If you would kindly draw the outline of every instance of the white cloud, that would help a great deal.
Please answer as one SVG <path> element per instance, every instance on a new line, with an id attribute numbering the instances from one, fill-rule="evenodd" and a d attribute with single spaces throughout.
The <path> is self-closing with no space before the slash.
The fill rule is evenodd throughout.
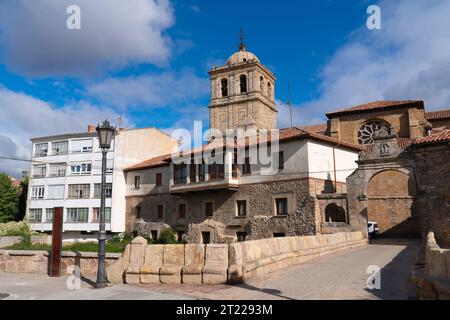
<path id="1" fill-rule="evenodd" d="M 96 124 L 106 118 L 110 119 L 112 123 L 117 123 L 119 114 L 109 109 L 101 108 L 91 105 L 89 103 L 81 101 L 58 108 L 43 101 L 22 93 L 18 93 L 2 87 L 0 87 L 0 113 L 2 117 L 2 124 L 0 127 L 0 156 L 7 157 L 30 158 L 31 154 L 31 146 L 30 139 L 32 138 L 56 134 L 79 132 L 85 132 L 88 124 Z M 4 171 L 18 176 L 22 170 L 29 170 L 30 164 L 25 162 L 0 160 L 0 172 Z M 128 126 L 132 126 L 128 119 L 124 118 L 122 123 Z"/>
<path id="2" fill-rule="evenodd" d="M 365 25 L 350 35 L 347 43 L 336 51 L 320 72 L 320 97 L 299 106 L 295 109 L 295 124 L 316 123 L 319 116 L 324 121 L 323 113 L 353 105 L 378 100 L 401 100 L 420 99 L 425 100 L 426 108 L 431 109 L 450 107 L 450 2 L 445 0 L 424 1 L 420 0 L 401 0 L 397 1 L 383 1 L 379 3 L 382 15 L 382 30 L 368 30 Z M 280 114 L 279 121 L 285 121 L 286 115 Z"/>
<path id="3" fill-rule="evenodd" d="M 122 78 L 110 78 L 96 84 L 93 84 L 87 87 L 87 94 L 107 105 L 125 109 L 129 107 L 144 106 L 148 108 L 166 106 L 172 105 L 177 108 L 180 104 L 188 104 L 207 96 L 209 92 L 209 80 L 205 78 L 199 78 L 195 73 L 190 70 L 186 70 L 180 73 L 168 72 L 160 74 L 148 74 L 139 76 Z"/>
<path id="4" fill-rule="evenodd" d="M 166 63 L 170 55 L 171 39 L 164 37 L 164 32 L 174 24 L 173 10 L 169 0 L 76 0 L 42 0 L 38 1 L 20 0 L 11 1 L 1 0 L 0 5 L 0 41 L 5 63 L 9 68 L 23 75 L 37 77 L 60 76 L 83 76 L 108 69 L 108 70 L 119 69 L 129 64 L 146 63 L 162 65 Z M 81 30 L 67 30 L 66 20 L 69 16 L 66 12 L 66 7 L 76 3 L 81 9 Z"/>

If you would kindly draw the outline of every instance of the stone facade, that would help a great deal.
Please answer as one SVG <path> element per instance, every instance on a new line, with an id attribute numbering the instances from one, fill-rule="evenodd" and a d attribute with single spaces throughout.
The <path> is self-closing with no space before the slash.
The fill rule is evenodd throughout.
<path id="1" fill-rule="evenodd" d="M 417 209 L 420 213 L 420 217 L 422 238 L 425 239 L 429 231 L 434 231 L 438 243 L 443 247 L 450 248 L 450 145 L 450 141 L 439 143 L 434 143 L 414 146 L 414 151 L 416 170 L 420 196 L 417 201 Z"/>

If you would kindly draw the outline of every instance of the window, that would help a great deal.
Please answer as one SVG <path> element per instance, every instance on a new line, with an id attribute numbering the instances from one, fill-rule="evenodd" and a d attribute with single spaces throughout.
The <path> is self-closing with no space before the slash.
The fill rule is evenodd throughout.
<path id="1" fill-rule="evenodd" d="M 138 206 L 139 207 L 134 208 L 136 216 L 137 219 L 141 219 L 142 217 L 142 208 Z"/>
<path id="2" fill-rule="evenodd" d="M 284 152 L 282 151 L 280 152 L 279 152 L 278 156 L 279 160 L 278 167 L 279 170 L 284 170 Z"/>
<path id="3" fill-rule="evenodd" d="M 81 164 L 75 164 L 71 165 L 71 174 L 74 175 L 90 175 L 92 171 L 92 167 L 91 163 L 83 163 Z"/>
<path id="4" fill-rule="evenodd" d="M 225 168 L 224 164 L 213 164 L 209 166 L 209 170 L 210 178 L 211 180 L 224 179 L 225 173 L 224 175 Z"/>
<path id="5" fill-rule="evenodd" d="M 164 216 L 164 205 L 158 205 L 157 208 L 157 218 L 162 219 Z"/>
<path id="6" fill-rule="evenodd" d="M 373 138 L 380 134 L 384 132 L 389 132 L 390 126 L 389 124 L 383 121 L 379 120 L 377 121 L 371 121 L 366 123 L 359 128 L 357 139 L 358 137 L 358 143 L 361 145 L 366 145 L 374 143 L 374 139 Z"/>
<path id="7" fill-rule="evenodd" d="M 346 213 L 344 209 L 336 204 L 337 203 L 332 203 L 327 206 L 325 210 L 325 222 L 334 223 L 346 223 Z"/>
<path id="8" fill-rule="evenodd" d="M 87 223 L 88 221 L 89 209 L 87 208 L 68 208 L 67 211 L 67 218 L 66 222 L 71 223 Z"/>
<path id="9" fill-rule="evenodd" d="M 156 230 L 151 230 L 151 236 L 152 240 L 157 241 L 158 239 L 158 231 Z"/>
<path id="10" fill-rule="evenodd" d="M 240 242 L 244 242 L 246 241 L 247 233 L 245 232 L 237 232 L 237 241 Z"/>
<path id="11" fill-rule="evenodd" d="M 267 94 L 270 99 L 272 96 L 272 87 L 270 81 L 267 85 L 268 90 Z"/>
<path id="12" fill-rule="evenodd" d="M 251 174 L 251 169 L 250 158 L 245 158 L 245 163 L 243 164 L 243 168 L 242 173 L 243 175 L 247 175 Z"/>
<path id="13" fill-rule="evenodd" d="M 94 187 L 94 198 L 99 199 L 101 198 L 101 184 L 95 184 Z M 105 194 L 106 198 L 111 198 L 112 196 L 112 185 L 111 183 L 107 183 L 105 189 Z"/>
<path id="14" fill-rule="evenodd" d="M 140 188 L 141 177 L 139 176 L 135 176 L 135 182 L 134 180 L 135 190 L 139 190 Z"/>
<path id="15" fill-rule="evenodd" d="M 214 210 L 214 206 L 212 202 L 206 202 L 204 205 L 204 212 L 206 217 L 213 217 Z"/>
<path id="16" fill-rule="evenodd" d="M 182 165 L 174 165 L 174 183 L 177 184 L 186 184 L 187 182 L 187 166 L 184 164 L 180 164 Z"/>
<path id="17" fill-rule="evenodd" d="M 35 147 L 35 156 L 38 157 L 43 157 L 47 156 L 48 152 L 48 143 L 43 143 L 41 144 L 36 144 Z"/>
<path id="18" fill-rule="evenodd" d="M 274 233 L 273 236 L 275 238 L 284 238 L 286 236 L 285 233 Z"/>
<path id="19" fill-rule="evenodd" d="M 74 153 L 87 153 L 92 152 L 93 148 L 93 140 L 91 139 L 87 139 L 83 140 L 72 140 L 71 143 L 71 152 Z"/>
<path id="20" fill-rule="evenodd" d="M 206 245 L 206 244 L 210 244 L 211 242 L 211 236 L 210 232 L 202 232 L 202 243 Z"/>
<path id="21" fill-rule="evenodd" d="M 108 159 L 107 162 L 106 170 L 106 174 L 112 174 L 114 170 L 114 164 L 112 159 Z"/>
<path id="22" fill-rule="evenodd" d="M 33 165 L 33 178 L 44 178 L 46 175 L 46 165 Z"/>
<path id="23" fill-rule="evenodd" d="M 54 208 L 47 208 L 46 211 L 45 221 L 48 223 L 51 222 L 53 222 L 54 210 Z"/>
<path id="24" fill-rule="evenodd" d="M 66 141 L 62 141 L 64 142 L 53 142 L 52 145 L 52 154 L 55 155 L 64 155 L 68 153 L 68 142 Z"/>
<path id="25" fill-rule="evenodd" d="M 64 177 L 66 174 L 66 164 L 64 163 L 58 163 L 56 164 L 50 164 L 50 169 L 49 176 L 52 177 Z"/>
<path id="26" fill-rule="evenodd" d="M 161 187 L 162 185 L 162 173 L 156 173 L 156 187 Z"/>
<path id="27" fill-rule="evenodd" d="M 99 222 L 100 220 L 100 208 L 93 208 L 93 215 L 92 222 Z M 111 221 L 111 208 L 107 207 L 106 209 L 105 207 L 105 221 L 106 223 L 110 223 Z"/>
<path id="28" fill-rule="evenodd" d="M 264 77 L 261 76 L 260 79 L 260 90 L 261 94 L 264 94 Z"/>
<path id="29" fill-rule="evenodd" d="M 142 208 L 140 206 L 136 206 L 138 207 L 135 207 L 135 215 L 137 219 L 141 219 L 142 217 Z"/>
<path id="30" fill-rule="evenodd" d="M 247 76 L 245 75 L 241 75 L 240 78 L 240 90 L 241 94 L 247 93 Z"/>
<path id="31" fill-rule="evenodd" d="M 28 219 L 30 223 L 41 223 L 42 221 L 42 209 L 30 209 L 29 212 Z"/>
<path id="32" fill-rule="evenodd" d="M 226 79 L 222 79 L 221 82 L 221 89 L 222 97 L 227 97 L 228 95 L 228 80 Z"/>
<path id="33" fill-rule="evenodd" d="M 44 199 L 45 189 L 45 187 L 43 186 L 39 186 L 37 187 L 32 187 L 31 190 L 31 199 L 35 199 L 33 200 L 40 199 Z"/>
<path id="34" fill-rule="evenodd" d="M 177 240 L 178 242 L 182 242 L 183 240 L 183 236 L 184 236 L 186 232 L 184 231 L 177 231 Z"/>
<path id="35" fill-rule="evenodd" d="M 288 199 L 286 198 L 275 199 L 276 205 L 276 214 L 280 216 L 283 216 L 288 215 Z"/>
<path id="36" fill-rule="evenodd" d="M 245 201 L 237 201 L 237 216 L 240 217 L 246 217 L 247 215 L 247 202 Z"/>
<path id="37" fill-rule="evenodd" d="M 69 185 L 68 188 L 68 198 L 71 199 L 88 199 L 90 196 L 90 185 L 88 184 L 78 184 L 76 185 Z"/>
<path id="38" fill-rule="evenodd" d="M 64 199 L 65 186 L 63 185 L 49 185 L 47 191 L 47 199 Z"/>
<path id="39" fill-rule="evenodd" d="M 191 183 L 195 183 L 197 178 L 197 165 L 195 164 L 191 164 L 190 167 L 190 181 Z"/>
<path id="40" fill-rule="evenodd" d="M 178 207 L 178 216 L 179 218 L 184 219 L 186 216 L 186 204 L 180 204 Z"/>
<path id="41" fill-rule="evenodd" d="M 199 165 L 199 182 L 204 182 L 205 180 L 206 169 L 206 165 L 204 163 Z"/>

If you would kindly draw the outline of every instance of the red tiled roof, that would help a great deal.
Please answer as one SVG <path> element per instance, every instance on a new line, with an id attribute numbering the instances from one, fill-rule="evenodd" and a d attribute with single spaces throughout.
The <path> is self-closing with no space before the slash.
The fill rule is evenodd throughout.
<path id="1" fill-rule="evenodd" d="M 366 150 L 362 147 L 355 144 L 346 142 L 321 134 L 295 127 L 279 129 L 279 141 L 280 143 L 293 141 L 303 139 L 309 139 L 322 142 L 351 150 L 360 151 Z M 126 169 L 123 171 L 140 170 L 154 168 L 168 165 L 172 155 L 170 154 L 149 159 Z M 196 148 L 185 151 L 184 156 L 188 155 L 189 153 L 193 154 L 202 152 L 206 150 L 212 150 L 221 146 L 226 147 L 226 142 L 215 141 Z M 242 144 L 246 146 L 256 143 L 264 143 L 267 139 L 270 143 L 270 133 L 268 139 L 263 138 L 259 136 L 255 139 L 246 138 Z M 239 145 L 237 142 L 233 146 Z"/>
<path id="2" fill-rule="evenodd" d="M 430 112 L 425 113 L 425 116 L 426 120 L 433 121 L 433 120 L 450 119 L 450 109 L 446 109 L 448 110 L 442 110 Z"/>
<path id="3" fill-rule="evenodd" d="M 444 130 L 444 131 L 437 133 L 427 137 L 419 138 L 415 139 L 413 145 L 419 145 L 436 143 L 445 142 L 450 142 L 450 130 Z"/>
<path id="4" fill-rule="evenodd" d="M 169 165 L 168 159 L 169 161 L 171 157 L 171 154 L 167 154 L 165 155 L 164 155 L 152 158 L 137 164 L 127 168 L 123 171 L 140 170 L 152 168 L 155 168 L 164 166 Z"/>
<path id="5" fill-rule="evenodd" d="M 328 118 L 341 114 L 357 112 L 370 111 L 378 109 L 385 109 L 412 106 L 422 109 L 424 109 L 424 101 L 404 100 L 406 101 L 377 101 L 369 103 L 348 108 L 329 113 L 326 114 Z"/>
<path id="6" fill-rule="evenodd" d="M 328 126 L 325 122 L 324 124 L 320 124 L 307 126 L 301 127 L 302 130 L 310 131 L 311 132 L 324 134 L 327 131 L 328 127 Z"/>

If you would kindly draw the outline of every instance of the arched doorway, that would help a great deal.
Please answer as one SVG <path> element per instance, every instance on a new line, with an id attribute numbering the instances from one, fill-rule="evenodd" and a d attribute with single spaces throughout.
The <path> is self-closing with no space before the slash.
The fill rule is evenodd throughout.
<path id="1" fill-rule="evenodd" d="M 414 177 L 401 171 L 393 170 L 386 170 L 380 172 L 373 176 L 369 182 L 367 191 L 368 199 L 368 221 L 378 222 L 380 230 L 380 234 L 387 236 L 398 237 L 409 237 L 417 235 L 419 231 L 418 223 L 415 212 L 416 183 Z"/>
<path id="2" fill-rule="evenodd" d="M 346 223 L 346 213 L 344 209 L 336 204 L 337 203 L 333 203 L 328 205 L 325 209 L 325 222 L 328 223 L 330 222 L 335 223 Z"/>

